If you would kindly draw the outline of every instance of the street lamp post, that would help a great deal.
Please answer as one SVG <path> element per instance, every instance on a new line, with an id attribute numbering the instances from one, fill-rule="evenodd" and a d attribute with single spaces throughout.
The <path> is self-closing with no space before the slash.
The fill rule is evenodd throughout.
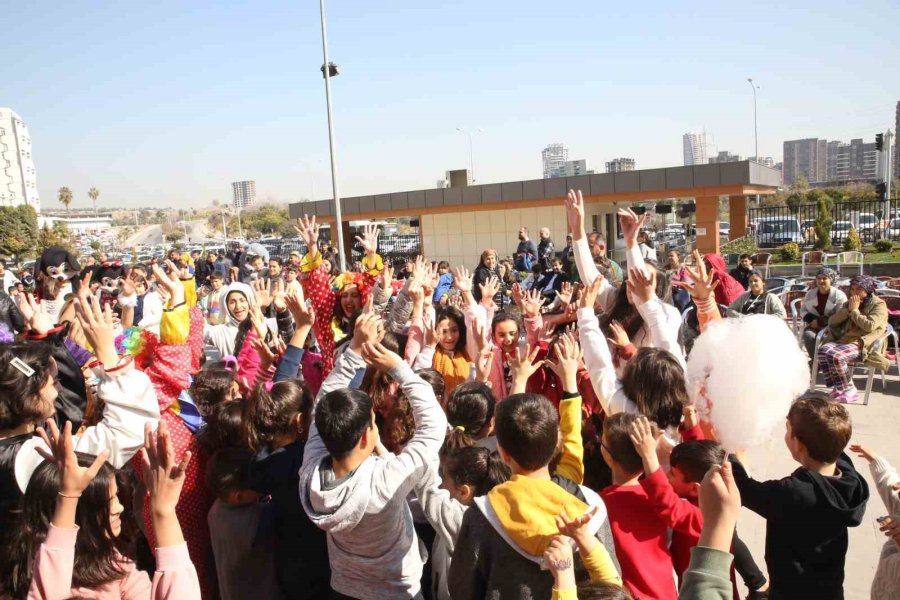
<path id="1" fill-rule="evenodd" d="M 242 229 L 241 218 L 241 207 L 238 207 L 236 211 L 238 223 L 239 231 L 239 240 L 240 238 L 243 242 L 244 241 L 244 237 Z"/>
<path id="2" fill-rule="evenodd" d="M 339 189 L 337 175 L 336 156 L 332 112 L 331 89 L 330 85 L 331 73 L 331 64 L 328 58 L 325 9 L 325 0 L 320 0 L 320 11 L 323 57 L 323 74 L 325 81 L 325 85 L 327 112 L 327 121 L 329 137 L 329 145 L 331 168 L 336 235 L 339 250 L 338 255 L 339 267 L 342 272 L 346 270 L 345 251 L 343 238 L 342 219 Z"/>
<path id="3" fill-rule="evenodd" d="M 476 181 L 474 165 L 473 140 L 473 133 L 467 129 L 461 127 L 457 127 L 456 130 L 466 135 L 468 138 L 470 161 L 470 169 L 472 177 L 472 184 Z M 478 128 L 475 133 L 479 133 L 483 131 L 483 128 Z"/>
<path id="4" fill-rule="evenodd" d="M 752 78 L 748 78 L 747 80 L 750 85 L 753 92 L 754 121 L 754 134 L 755 150 L 754 148 L 756 162 L 759 163 L 758 142 L 757 115 L 757 97 L 756 90 L 759 88 L 754 83 Z"/>
<path id="5" fill-rule="evenodd" d="M 227 235 L 226 218 L 225 220 L 226 212 L 221 212 L 223 227 L 223 246 L 225 246 L 227 251 Z"/>

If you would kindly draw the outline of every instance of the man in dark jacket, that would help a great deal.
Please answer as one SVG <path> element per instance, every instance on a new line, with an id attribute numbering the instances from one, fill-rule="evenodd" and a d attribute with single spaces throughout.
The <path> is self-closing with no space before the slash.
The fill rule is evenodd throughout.
<path id="1" fill-rule="evenodd" d="M 550 230 L 546 227 L 542 227 L 539 232 L 540 241 L 537 247 L 537 253 L 538 261 L 541 265 L 543 274 L 549 273 L 552 269 L 551 262 L 555 255 L 555 249 L 553 241 L 550 238 Z"/>
<path id="2" fill-rule="evenodd" d="M 750 277 L 753 272 L 752 260 L 749 254 L 742 254 L 739 260 L 739 264 L 735 269 L 731 270 L 730 275 L 738 281 L 746 291 L 749 286 L 749 281 Z"/>
<path id="3" fill-rule="evenodd" d="M 742 464 L 733 455 L 734 478 L 740 493 L 743 505 L 766 519 L 766 560 L 770 579 L 769 598 L 775 600 L 807 598 L 819 600 L 843 600 L 844 565 L 848 546 L 848 527 L 860 526 L 869 494 L 866 482 L 843 451 L 851 436 L 852 426 L 846 408 L 820 392 L 807 392 L 790 407 L 787 418 L 785 442 L 793 458 L 802 465 L 786 478 L 761 482 L 750 478 Z"/>
<path id="4" fill-rule="evenodd" d="M 516 270 L 521 272 L 526 271 L 530 271 L 532 266 L 537 261 L 537 247 L 533 240 L 530 240 L 527 227 L 521 226 L 518 233 L 519 242 L 517 247 L 514 266 Z"/>
<path id="5" fill-rule="evenodd" d="M 212 261 L 209 261 L 209 257 L 206 259 L 203 258 L 199 250 L 195 250 L 190 253 L 194 263 L 194 276 L 196 281 L 196 285 L 198 288 L 202 285 L 208 285 L 209 277 L 213 271 L 213 266 Z"/>
<path id="6" fill-rule="evenodd" d="M 11 334 L 20 333 L 24 330 L 25 325 L 23 315 L 19 310 L 14 300 L 4 290 L 0 292 L 0 323 L 5 324 Z"/>

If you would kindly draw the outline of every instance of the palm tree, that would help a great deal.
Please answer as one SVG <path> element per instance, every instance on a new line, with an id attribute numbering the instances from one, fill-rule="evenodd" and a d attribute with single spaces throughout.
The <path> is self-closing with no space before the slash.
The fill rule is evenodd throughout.
<path id="1" fill-rule="evenodd" d="M 99 196 L 99 191 L 96 187 L 91 187 L 88 194 L 93 204 L 95 214 L 95 218 L 97 215 L 97 199 Z"/>
<path id="2" fill-rule="evenodd" d="M 67 213 L 69 210 L 69 205 L 71 204 L 73 197 L 73 193 L 69 188 L 64 186 L 58 190 L 58 200 L 65 206 Z"/>

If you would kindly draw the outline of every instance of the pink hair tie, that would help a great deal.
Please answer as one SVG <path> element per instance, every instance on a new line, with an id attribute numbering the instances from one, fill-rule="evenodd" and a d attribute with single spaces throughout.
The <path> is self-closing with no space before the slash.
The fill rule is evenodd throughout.
<path id="1" fill-rule="evenodd" d="M 265 389 L 267 393 L 271 393 L 271 391 L 275 383 L 275 382 L 271 380 L 264 382 L 264 389 Z"/>

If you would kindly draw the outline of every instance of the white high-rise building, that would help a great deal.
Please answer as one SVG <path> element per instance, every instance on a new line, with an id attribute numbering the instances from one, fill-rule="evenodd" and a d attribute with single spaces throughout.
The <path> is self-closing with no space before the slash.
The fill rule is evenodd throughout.
<path id="1" fill-rule="evenodd" d="M 568 150 L 560 143 L 549 144 L 549 145 L 542 150 L 543 178 L 549 178 L 565 176 L 565 166 L 568 159 Z"/>
<path id="2" fill-rule="evenodd" d="M 252 180 L 232 182 L 233 192 L 233 208 L 238 209 L 242 209 L 251 205 L 255 202 L 256 196 L 255 181 Z"/>
<path id="3" fill-rule="evenodd" d="M 688 132 L 683 135 L 683 144 L 684 166 L 708 164 L 707 139 L 707 133 Z"/>
<path id="4" fill-rule="evenodd" d="M 30 205 L 40 213 L 40 202 L 36 182 L 36 173 L 32 153 L 31 139 L 27 128 L 20 116 L 8 108 L 0 107 L 0 205 L 7 206 Z"/>

